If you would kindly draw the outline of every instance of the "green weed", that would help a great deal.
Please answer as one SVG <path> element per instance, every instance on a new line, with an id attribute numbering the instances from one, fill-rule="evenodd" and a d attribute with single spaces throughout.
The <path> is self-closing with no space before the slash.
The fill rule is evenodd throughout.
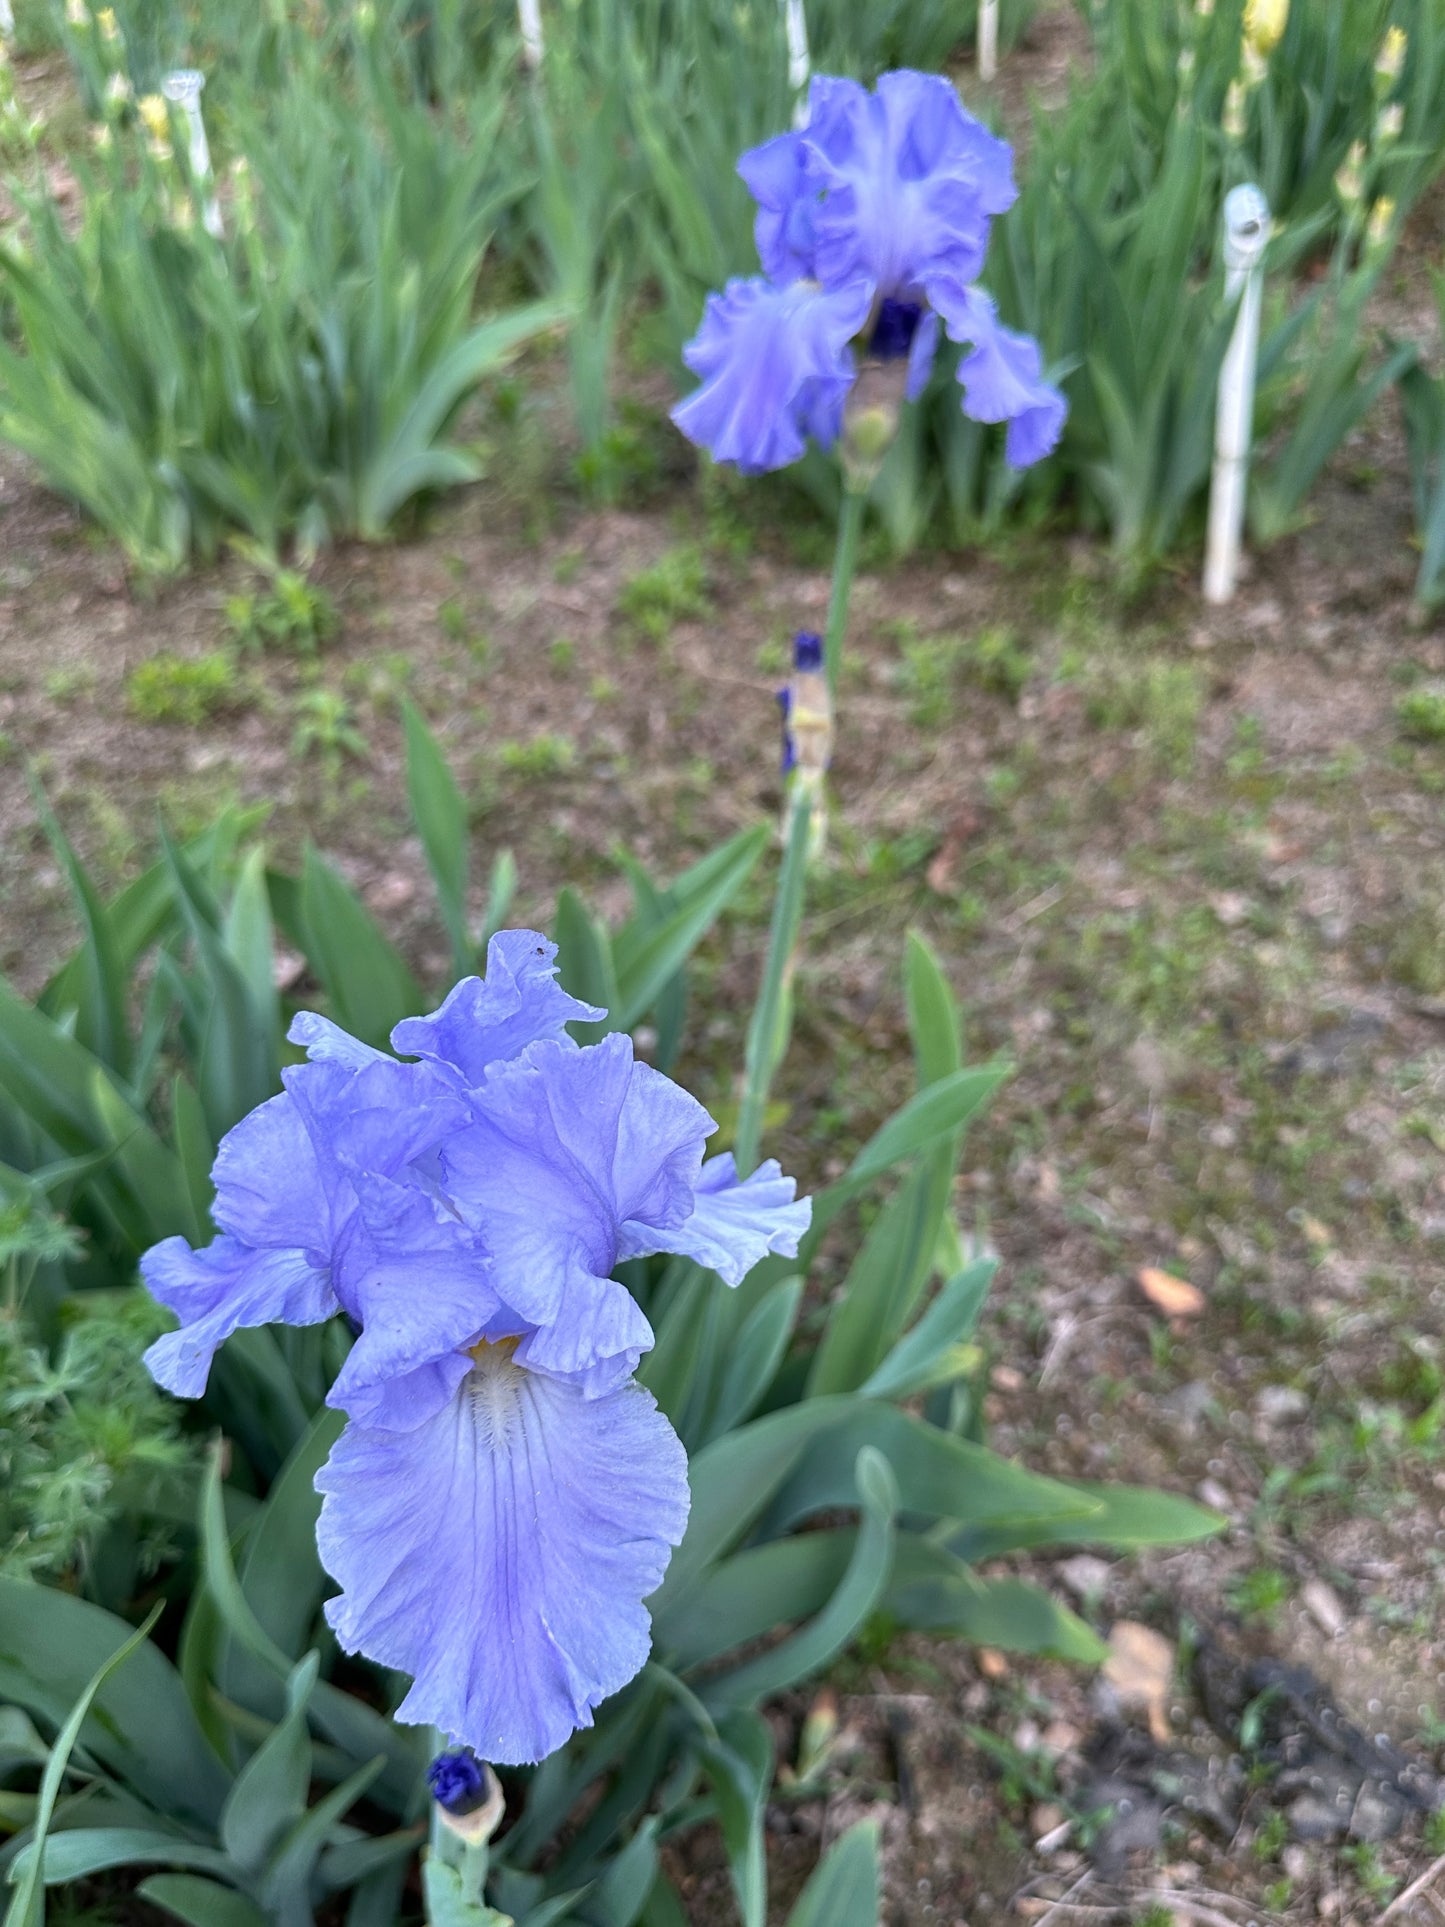
<path id="1" fill-rule="evenodd" d="M 572 767 L 576 759 L 576 746 L 570 737 L 546 732 L 526 742 L 506 741 L 499 745 L 497 755 L 501 768 L 528 781 L 562 775 Z"/>
<path id="2" fill-rule="evenodd" d="M 343 756 L 366 758 L 370 748 L 356 726 L 351 705 L 340 691 L 322 686 L 308 691 L 298 698 L 296 706 L 297 720 L 292 739 L 293 754 L 300 758 L 317 756 L 332 779 L 338 774 Z"/>
<path id="3" fill-rule="evenodd" d="M 910 721 L 918 730 L 934 730 L 947 722 L 953 714 L 955 683 L 966 644 L 960 636 L 919 637 L 913 623 L 895 624 L 895 632 L 901 648 L 902 659 L 897 675 L 898 685 L 908 701 Z"/>
<path id="4" fill-rule="evenodd" d="M 654 642 L 664 642 L 678 622 L 707 615 L 711 608 L 705 564 L 700 549 L 688 543 L 666 552 L 652 568 L 643 571 L 624 583 L 617 601 L 617 611 L 627 622 Z"/>
<path id="5" fill-rule="evenodd" d="M 178 1498 L 196 1462 L 197 1444 L 181 1438 L 181 1407 L 159 1395 L 140 1361 L 141 1350 L 169 1321 L 144 1292 L 126 1291 L 77 1294 L 63 1308 L 64 1333 L 53 1356 L 33 1343 L 14 1309 L 0 1309 L 0 1380 L 6 1387 L 0 1411 L 0 1461 L 7 1473 L 0 1485 L 0 1574 L 81 1582 L 107 1525 L 127 1512 L 150 1513 L 164 1497 Z M 58 1220 L 19 1222 L 30 1208 L 24 1202 L 0 1209 L 0 1274 L 19 1246 L 41 1257 L 72 1250 L 75 1234 Z M 153 1572 L 170 1550 L 173 1535 L 153 1520 L 141 1544 L 142 1569 Z"/>
<path id="6" fill-rule="evenodd" d="M 237 703 L 239 684 L 233 655 L 220 649 L 195 658 L 164 651 L 137 665 L 126 678 L 126 701 L 130 712 L 140 720 L 198 726 L 216 713 Z"/>
<path id="7" fill-rule="evenodd" d="M 1155 760 L 1176 768 L 1186 768 L 1192 759 L 1198 721 L 1205 695 L 1204 675 L 1196 664 L 1155 659 L 1143 662 L 1107 657 L 1094 660 L 1085 671 L 1086 713 L 1090 722 L 1103 729 L 1137 731 Z"/>
<path id="8" fill-rule="evenodd" d="M 1420 743 L 1437 743 L 1445 740 L 1445 691 L 1438 688 L 1415 688 L 1400 696 L 1395 705 L 1395 717 L 1400 733 L 1408 740 Z"/>
<path id="9" fill-rule="evenodd" d="M 1250 1569 L 1232 1582 L 1228 1590 L 1228 1598 L 1233 1609 L 1243 1618 L 1273 1621 L 1287 1602 L 1291 1591 L 1289 1580 L 1284 1573 L 1273 1567 L 1261 1566 Z"/>
<path id="10" fill-rule="evenodd" d="M 1356 1842 L 1341 1848 L 1340 1856 L 1342 1863 L 1351 1868 L 1365 1893 L 1374 1904 L 1383 1906 L 1390 1900 L 1400 1885 L 1399 1880 L 1385 1871 L 1381 1864 L 1378 1849 L 1369 1842 Z"/>
<path id="11" fill-rule="evenodd" d="M 82 665 L 52 671 L 46 676 L 43 686 L 45 696 L 47 700 L 58 705 L 64 705 L 93 690 L 96 682 L 96 672 L 93 666 Z"/>
<path id="12" fill-rule="evenodd" d="M 305 656 L 315 656 L 323 644 L 333 638 L 340 628 L 340 614 L 331 595 L 300 572 L 281 568 L 274 571 L 267 589 L 241 592 L 228 597 L 225 606 L 226 625 L 231 640 L 243 649 L 258 651 L 272 647 L 290 647 Z"/>

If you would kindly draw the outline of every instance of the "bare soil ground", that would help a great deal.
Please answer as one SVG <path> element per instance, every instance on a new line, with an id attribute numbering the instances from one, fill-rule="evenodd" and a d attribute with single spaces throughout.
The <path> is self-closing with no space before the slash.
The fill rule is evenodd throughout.
<path id="1" fill-rule="evenodd" d="M 1008 1053 L 1019 1068 L 968 1146 L 959 1204 L 1005 1261 L 987 1320 L 993 1443 L 1043 1471 L 1153 1482 L 1209 1500 L 1231 1523 L 1214 1543 L 1092 1567 L 1040 1557 L 1022 1565 L 1108 1632 L 1121 1619 L 1219 1647 L 1236 1671 L 1269 1654 L 1309 1667 L 1350 1718 L 1439 1768 L 1445 1733 L 1445 743 L 1413 740 L 1397 713 L 1402 695 L 1445 685 L 1445 636 L 1411 616 L 1410 502 L 1392 402 L 1334 465 L 1307 527 L 1258 560 L 1233 606 L 1205 611 L 1190 558 L 1126 603 L 1095 546 L 1048 533 L 900 564 L 867 554 L 853 607 L 836 761 L 833 857 L 813 895 L 775 1153 L 808 1184 L 832 1175 L 910 1084 L 900 983 L 901 933 L 913 925 L 937 947 L 967 1012 L 972 1054 Z M 439 983 L 447 952 L 405 813 L 398 698 L 408 692 L 431 719 L 465 786 L 483 850 L 514 849 L 522 881 L 513 919 L 545 922 L 564 882 L 620 910 L 619 844 L 664 875 L 780 803 L 773 690 L 791 630 L 822 624 L 827 538 L 784 492 L 699 493 L 685 452 L 667 441 L 653 498 L 633 511 L 585 511 L 558 482 L 559 402 L 538 390 L 497 454 L 494 481 L 447 504 L 410 541 L 328 554 L 317 571 L 343 622 L 317 660 L 234 649 L 224 604 L 248 579 L 237 563 L 143 592 L 109 548 L 9 455 L 0 456 L 0 968 L 33 993 L 74 938 L 62 881 L 33 819 L 29 766 L 97 875 L 117 884 L 148 854 L 156 810 L 186 832 L 231 797 L 269 809 L 264 835 L 287 857 L 310 835 L 338 862 L 422 970 Z M 780 1906 L 828 1839 L 864 1811 L 882 1820 L 890 1923 L 1375 1921 L 1445 1847 L 1441 1826 L 1306 1839 L 1266 1784 L 1244 1781 L 1223 1822 L 1183 1799 L 1111 1867 L 1091 1859 L 1089 1738 L 1129 1715 L 1098 1678 L 880 1632 L 834 1676 L 843 1732 L 820 1790 L 771 1814 Z M 700 958 L 685 1076 L 704 1098 L 723 1098 L 760 965 L 768 904 L 762 882 Z M 164 651 L 192 660 L 225 649 L 230 667 L 203 722 L 137 718 L 132 672 Z M 1163 1708 L 1177 1747 L 1222 1772 L 1229 1753 L 1184 1667 Z M 731 1919 L 719 1861 L 705 1839 L 678 1859 L 697 1927 Z M 361 743 L 305 746 L 295 733 L 315 689 L 334 691 Z M 1147 1265 L 1193 1283 L 1204 1309 L 1168 1320 L 1137 1284 Z M 1394 296 L 1422 328 L 1417 293 L 1439 216 L 1426 211 Z M 1389 1918 L 1445 1920 L 1445 1873 Z M 677 616 L 668 590 L 701 564 L 706 611 Z M 803 1702 L 777 1709 L 780 1751 L 794 1751 Z M 631 613 L 662 608 L 651 637 Z"/>

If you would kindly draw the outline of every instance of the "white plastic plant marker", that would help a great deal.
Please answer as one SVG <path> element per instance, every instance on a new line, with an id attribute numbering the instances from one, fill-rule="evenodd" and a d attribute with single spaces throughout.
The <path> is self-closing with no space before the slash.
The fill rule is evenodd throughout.
<path id="1" fill-rule="evenodd" d="M 1232 189 L 1225 199 L 1223 214 L 1226 302 L 1238 302 L 1235 325 L 1220 374 L 1203 593 L 1208 603 L 1221 604 L 1232 598 L 1238 573 L 1253 422 L 1253 410 L 1263 282 L 1262 263 L 1271 228 L 1270 208 L 1259 186 L 1245 183 Z"/>
<path id="2" fill-rule="evenodd" d="M 803 126 L 807 117 L 805 94 L 811 75 L 811 60 L 804 0 L 783 0 L 784 22 L 787 48 L 789 86 L 797 98 L 794 111 L 794 126 Z"/>
<path id="3" fill-rule="evenodd" d="M 980 0 L 978 23 L 978 63 L 980 79 L 986 83 L 991 83 L 995 77 L 997 68 L 998 30 L 998 0 Z"/>
<path id="4" fill-rule="evenodd" d="M 14 17 L 10 0 L 0 0 L 0 35 L 8 38 L 14 36 L 15 26 Z"/>
<path id="5" fill-rule="evenodd" d="M 206 77 L 197 69 L 182 69 L 169 72 L 162 81 L 162 94 L 171 103 L 180 106 L 185 116 L 188 130 L 190 167 L 196 182 L 204 191 L 203 222 L 208 232 L 216 239 L 223 238 L 224 226 L 219 207 L 212 188 L 212 169 L 200 100 Z"/>
<path id="6" fill-rule="evenodd" d="M 518 16 L 525 63 L 534 72 L 540 68 L 544 52 L 544 38 L 540 7 L 540 0 L 518 0 Z"/>

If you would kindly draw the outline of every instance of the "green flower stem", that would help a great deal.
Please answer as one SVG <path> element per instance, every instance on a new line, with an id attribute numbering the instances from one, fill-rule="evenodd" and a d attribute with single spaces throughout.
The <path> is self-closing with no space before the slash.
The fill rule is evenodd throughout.
<path id="1" fill-rule="evenodd" d="M 749 1176 L 757 1164 L 767 1098 L 774 1070 L 784 1054 L 791 1025 L 789 1019 L 790 987 L 808 869 L 812 810 L 808 791 L 795 780 L 791 788 L 787 838 L 774 901 L 763 980 L 747 1033 L 743 1089 L 733 1150 L 739 1176 Z"/>
<path id="2" fill-rule="evenodd" d="M 791 778 L 783 859 L 775 894 L 763 980 L 749 1026 L 745 1048 L 744 1083 L 734 1141 L 734 1155 L 739 1177 L 749 1176 L 757 1164 L 768 1095 L 774 1072 L 784 1056 L 791 1030 L 791 988 L 812 848 L 815 811 L 820 804 L 823 772 L 799 768 Z M 825 663 L 830 699 L 835 701 L 841 654 L 858 551 L 866 490 L 845 487 L 838 528 L 825 643 Z"/>
<path id="3" fill-rule="evenodd" d="M 825 660 L 829 691 L 836 705 L 843 642 L 846 631 L 849 604 L 859 545 L 866 491 L 851 487 L 845 487 L 838 528 L 825 641 Z"/>

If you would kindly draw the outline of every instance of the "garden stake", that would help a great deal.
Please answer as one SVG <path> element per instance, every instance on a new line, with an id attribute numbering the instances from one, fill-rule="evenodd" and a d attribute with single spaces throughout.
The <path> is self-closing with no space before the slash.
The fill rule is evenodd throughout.
<path id="1" fill-rule="evenodd" d="M 1262 191 L 1254 184 L 1243 184 L 1232 189 L 1224 202 L 1224 254 L 1226 269 L 1226 302 L 1238 301 L 1237 319 L 1220 375 L 1203 594 L 1213 604 L 1226 603 L 1234 593 L 1239 561 L 1252 430 L 1254 392 L 1262 292 L 1262 262 L 1270 231 L 1270 211 Z"/>
<path id="2" fill-rule="evenodd" d="M 196 184 L 203 194 L 202 220 L 206 229 L 217 241 L 224 237 L 224 225 L 213 189 L 211 163 L 199 96 L 205 87 L 205 76 L 197 69 L 182 69 L 167 74 L 162 82 L 162 93 L 168 101 L 182 108 L 188 125 L 190 167 Z"/>
<path id="3" fill-rule="evenodd" d="M 998 0 L 981 0 L 978 31 L 978 58 L 980 79 L 986 83 L 992 82 L 995 77 L 997 66 L 998 16 Z"/>
<path id="4" fill-rule="evenodd" d="M 525 63 L 535 73 L 540 69 L 544 51 L 544 39 L 539 0 L 518 0 L 518 15 Z"/>
<path id="5" fill-rule="evenodd" d="M 810 77 L 810 51 L 803 0 L 783 0 L 785 29 L 787 42 L 789 86 L 797 97 L 794 116 L 795 125 L 800 126 L 806 122 L 807 112 L 804 96 Z M 0 5 L 6 4 L 8 0 L 0 0 Z"/>
<path id="6" fill-rule="evenodd" d="M 13 36 L 15 26 L 13 13 L 10 0 L 0 0 L 0 36 L 8 37 Z"/>

